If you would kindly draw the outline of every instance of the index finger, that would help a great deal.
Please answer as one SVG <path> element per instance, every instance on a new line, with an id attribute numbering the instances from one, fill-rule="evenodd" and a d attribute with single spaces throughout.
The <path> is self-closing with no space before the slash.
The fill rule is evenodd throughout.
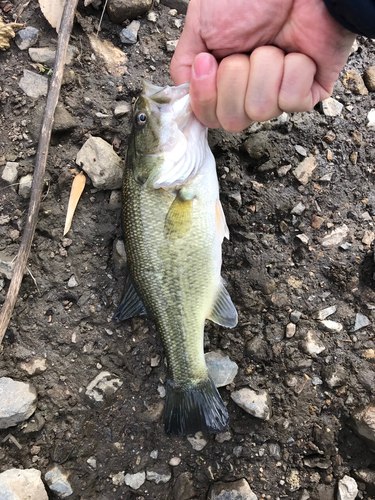
<path id="1" fill-rule="evenodd" d="M 170 74 L 176 86 L 190 81 L 191 77 L 191 71 L 194 60 L 197 55 L 202 52 L 207 52 L 207 48 L 200 35 L 200 11 L 199 2 L 195 1 L 191 1 L 188 7 L 188 11 L 186 17 L 186 23 L 172 59 L 170 67 Z"/>

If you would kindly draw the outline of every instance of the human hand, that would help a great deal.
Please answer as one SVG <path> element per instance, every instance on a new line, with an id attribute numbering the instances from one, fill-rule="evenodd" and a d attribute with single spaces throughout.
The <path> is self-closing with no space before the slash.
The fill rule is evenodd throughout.
<path id="1" fill-rule="evenodd" d="M 349 55 L 355 35 L 344 28 L 330 15 L 322 0 L 221 0 L 190 0 L 185 26 L 171 63 L 171 75 L 176 86 L 189 81 L 192 108 L 198 119 L 205 125 L 211 128 L 222 127 L 231 132 L 238 132 L 249 126 L 252 121 L 265 121 L 286 112 L 310 111 L 318 102 L 330 96 L 335 82 Z"/>

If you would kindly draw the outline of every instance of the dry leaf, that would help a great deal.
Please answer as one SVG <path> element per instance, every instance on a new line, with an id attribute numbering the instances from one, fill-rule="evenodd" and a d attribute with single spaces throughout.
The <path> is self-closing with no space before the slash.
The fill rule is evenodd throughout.
<path id="1" fill-rule="evenodd" d="M 125 66 L 127 59 L 126 55 L 118 48 L 113 45 L 110 41 L 106 40 L 102 41 L 95 35 L 89 34 L 88 36 L 92 48 L 98 57 L 103 60 L 104 63 L 108 72 L 114 76 L 122 76 L 126 70 L 126 66 Z"/>
<path id="2" fill-rule="evenodd" d="M 9 41 L 10 39 L 15 37 L 15 29 L 20 29 L 26 27 L 22 24 L 14 23 L 7 23 L 9 24 L 4 23 L 1 16 L 0 17 L 0 50 L 5 50 L 9 48 L 10 46 Z"/>
<path id="3" fill-rule="evenodd" d="M 65 236 L 70 229 L 72 221 L 73 216 L 75 212 L 77 205 L 85 186 L 86 178 L 82 171 L 74 178 L 69 199 L 67 214 L 66 219 L 63 236 Z"/>
<path id="4" fill-rule="evenodd" d="M 51 26 L 56 29 L 57 33 L 59 32 L 59 28 L 65 3 L 65 0 L 39 0 L 39 4 L 43 14 Z"/>

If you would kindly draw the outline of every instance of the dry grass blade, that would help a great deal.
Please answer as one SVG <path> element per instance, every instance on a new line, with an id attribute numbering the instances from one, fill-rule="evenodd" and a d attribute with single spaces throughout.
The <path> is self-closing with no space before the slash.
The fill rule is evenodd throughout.
<path id="1" fill-rule="evenodd" d="M 74 214 L 79 200 L 81 196 L 85 186 L 86 178 L 82 171 L 74 179 L 71 190 L 69 200 L 67 214 L 66 219 L 63 236 L 69 231 L 71 226 L 72 220 Z"/>

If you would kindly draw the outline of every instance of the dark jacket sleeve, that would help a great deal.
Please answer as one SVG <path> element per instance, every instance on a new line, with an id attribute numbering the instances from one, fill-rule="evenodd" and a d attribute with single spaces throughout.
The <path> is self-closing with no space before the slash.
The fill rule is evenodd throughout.
<path id="1" fill-rule="evenodd" d="M 324 0 L 324 2 L 331 15 L 343 26 L 354 33 L 371 38 L 375 38 L 375 0 Z"/>

